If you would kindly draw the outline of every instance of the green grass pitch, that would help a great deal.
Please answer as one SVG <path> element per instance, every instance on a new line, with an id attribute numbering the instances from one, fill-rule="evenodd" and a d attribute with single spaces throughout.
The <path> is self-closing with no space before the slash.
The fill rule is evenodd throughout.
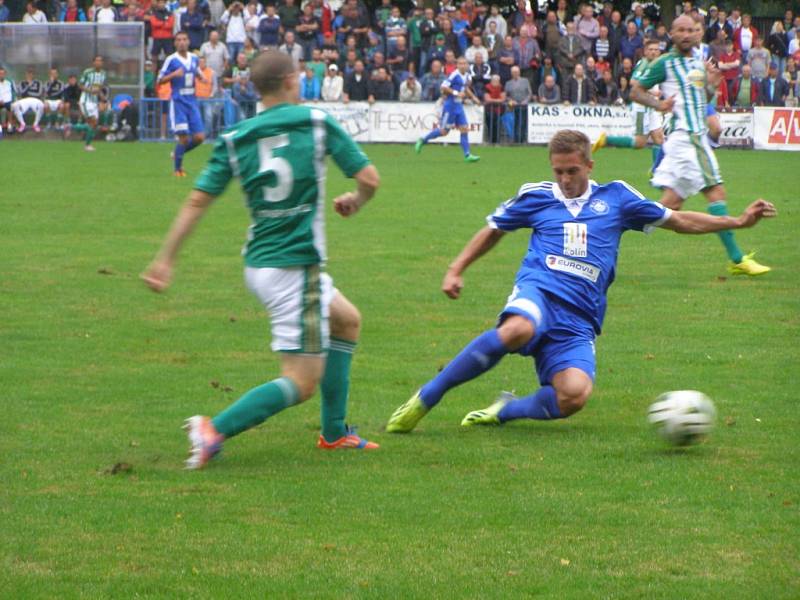
<path id="1" fill-rule="evenodd" d="M 371 454 L 317 451 L 318 398 L 291 410 L 228 443 L 223 457 L 201 473 L 181 470 L 188 444 L 179 426 L 191 414 L 217 412 L 245 390 L 277 374 L 266 317 L 244 287 L 239 253 L 248 219 L 235 185 L 218 201 L 183 251 L 173 286 L 166 295 L 152 294 L 138 280 L 192 183 L 171 178 L 168 145 L 101 144 L 94 154 L 83 153 L 78 143 L 1 142 L 0 201 L 0 375 L 3 413 L 0 422 L 0 597 L 9 598 L 521 598 L 797 598 L 800 594 L 800 421 L 797 391 L 800 380 L 800 227 L 798 154 L 721 150 L 719 156 L 735 214 L 759 195 L 776 202 L 780 217 L 736 234 L 741 245 L 775 270 L 759 279 L 726 277 L 723 248 L 715 236 L 681 236 L 665 231 L 624 236 L 604 333 L 598 340 L 598 374 L 594 394 L 584 412 L 558 423 L 518 422 L 498 429 L 462 430 L 458 423 L 467 411 L 487 405 L 503 388 L 523 393 L 537 388 L 531 362 L 512 355 L 486 376 L 452 391 L 411 436 L 391 436 L 381 431 L 390 413 L 475 335 L 492 326 L 527 245 L 527 233 L 511 235 L 468 271 L 462 300 L 450 301 L 438 290 L 446 266 L 493 209 L 525 182 L 551 178 L 543 148 L 480 148 L 481 163 L 464 165 L 458 147 L 427 147 L 418 158 L 407 145 L 365 147 L 383 176 L 380 194 L 358 216 L 345 221 L 328 210 L 330 270 L 338 286 L 363 312 L 364 331 L 354 364 L 350 419 L 383 448 Z M 646 407 L 663 390 L 700 388 L 717 403 L 719 425 L 706 444 L 684 451 L 668 449 L 646 425 Z M 646 176 L 650 153 L 608 149 L 597 156 L 595 180 L 625 179 L 653 198 Z M 189 174 L 197 173 L 211 150 L 207 146 L 187 156 Z M 351 185 L 331 168 L 328 198 Z M 704 211 L 704 199 L 695 197 L 686 208 Z"/>

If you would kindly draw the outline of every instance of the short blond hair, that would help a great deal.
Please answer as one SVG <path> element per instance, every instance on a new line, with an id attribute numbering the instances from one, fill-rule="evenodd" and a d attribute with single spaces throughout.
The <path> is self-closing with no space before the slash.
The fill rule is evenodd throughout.
<path id="1" fill-rule="evenodd" d="M 579 152 L 587 163 L 591 160 L 591 143 L 588 137 L 582 132 L 575 130 L 559 130 L 551 139 L 548 146 L 550 156 L 557 154 L 569 154 L 575 152 Z"/>
<path id="2" fill-rule="evenodd" d="M 269 49 L 258 54 L 254 59 L 250 68 L 250 77 L 256 89 L 261 96 L 274 94 L 280 90 L 286 77 L 295 72 L 294 64 L 291 58 L 286 54 L 274 49 Z"/>

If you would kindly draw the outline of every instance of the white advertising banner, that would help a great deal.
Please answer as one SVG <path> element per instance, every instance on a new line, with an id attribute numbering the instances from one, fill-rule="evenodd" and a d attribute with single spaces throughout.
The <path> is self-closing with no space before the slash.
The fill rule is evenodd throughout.
<path id="1" fill-rule="evenodd" d="M 628 108 L 621 106 L 566 105 L 562 104 L 553 105 L 531 104 L 529 108 L 528 125 L 528 142 L 540 144 L 548 143 L 550 139 L 559 129 L 575 129 L 585 133 L 593 143 L 603 131 L 612 136 L 632 136 L 634 132 L 634 124 L 631 112 Z"/>
<path id="2" fill-rule="evenodd" d="M 350 136 L 357 142 L 369 142 L 369 117 L 370 105 L 366 102 L 352 102 L 348 104 L 332 102 L 322 102 L 308 105 L 319 108 L 327 112 L 334 117 Z"/>
<path id="3" fill-rule="evenodd" d="M 723 147 L 751 147 L 753 143 L 753 113 L 749 112 L 736 113 L 720 112 L 719 115 L 722 131 L 719 142 Z"/>
<path id="4" fill-rule="evenodd" d="M 756 149 L 785 150 L 800 151 L 800 108 L 758 107 L 754 111 L 754 145 Z"/>
<path id="5" fill-rule="evenodd" d="M 322 102 L 307 105 L 322 109 L 331 114 L 357 142 L 389 142 L 414 143 L 437 126 L 441 106 L 434 103 L 417 103 L 377 102 L 371 105 L 365 102 L 341 103 L 331 103 Z M 483 140 L 483 107 L 466 104 L 465 110 L 469 125 L 469 140 L 471 145 L 481 144 Z M 434 143 L 459 143 L 460 132 L 453 128 L 447 136 L 434 139 Z"/>
<path id="6" fill-rule="evenodd" d="M 432 103 L 411 103 L 377 102 L 371 106 L 369 115 L 370 131 L 370 142 L 414 142 L 438 126 L 440 109 L 439 105 Z M 466 104 L 464 107 L 469 125 L 469 131 L 468 135 L 470 144 L 481 144 L 483 140 L 483 107 Z M 432 141 L 442 143 L 446 142 L 459 144 L 460 134 L 457 129 L 451 129 L 450 133 L 445 137 L 438 138 Z"/>

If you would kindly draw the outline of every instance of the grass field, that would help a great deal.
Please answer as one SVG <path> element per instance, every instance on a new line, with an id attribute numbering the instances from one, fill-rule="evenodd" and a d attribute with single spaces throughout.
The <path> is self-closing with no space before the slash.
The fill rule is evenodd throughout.
<path id="1" fill-rule="evenodd" d="M 536 388 L 531 363 L 512 355 L 486 376 L 455 390 L 407 437 L 382 433 L 388 415 L 475 335 L 492 326 L 528 242 L 526 233 L 510 236 L 468 272 L 463 298 L 453 303 L 438 291 L 444 268 L 497 204 L 523 183 L 551 177 L 544 148 L 486 148 L 477 165 L 463 165 L 458 148 L 427 148 L 419 159 L 405 146 L 367 147 L 384 180 L 379 196 L 351 221 L 328 214 L 332 276 L 364 314 L 364 333 L 353 368 L 351 421 L 383 448 L 374 454 L 317 451 L 318 399 L 314 399 L 227 443 L 224 457 L 200 473 L 181 470 L 188 443 L 179 427 L 187 415 L 216 413 L 245 390 L 276 375 L 277 360 L 269 351 L 268 319 L 243 286 L 239 250 L 249 219 L 233 186 L 211 211 L 183 252 L 174 287 L 165 295 L 151 294 L 138 280 L 192 182 L 171 179 L 167 145 L 103 144 L 90 156 L 76 143 L 1 143 L 0 242 L 0 371 L 4 408 L 0 426 L 0 597 L 397 598 L 800 598 L 800 460 L 797 391 L 800 380 L 799 172 L 797 154 L 732 151 L 718 153 L 734 213 L 758 195 L 776 202 L 781 216 L 737 235 L 744 249 L 754 249 L 775 271 L 759 279 L 727 278 L 722 248 L 715 236 L 681 237 L 666 231 L 625 235 L 604 333 L 598 340 L 597 388 L 585 411 L 559 423 L 519 422 L 494 430 L 461 430 L 462 415 L 489 403 L 502 388 L 524 393 Z M 646 407 L 664 390 L 700 388 L 716 401 L 720 423 L 708 443 L 685 451 L 668 450 L 645 425 Z M 599 155 L 594 175 L 599 182 L 622 177 L 652 197 L 645 178 L 650 152 L 609 151 Z M 187 169 L 196 174 L 211 148 L 188 155 Z M 348 188 L 341 175 L 330 172 L 328 197 Z M 698 196 L 686 208 L 705 209 Z"/>

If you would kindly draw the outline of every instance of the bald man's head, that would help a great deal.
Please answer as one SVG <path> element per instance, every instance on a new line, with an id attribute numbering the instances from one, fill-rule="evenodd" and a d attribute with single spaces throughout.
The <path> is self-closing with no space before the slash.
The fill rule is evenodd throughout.
<path id="1" fill-rule="evenodd" d="M 672 22 L 671 35 L 673 43 L 680 53 L 685 55 L 689 55 L 695 43 L 695 24 L 692 18 L 687 15 L 681 15 Z"/>

